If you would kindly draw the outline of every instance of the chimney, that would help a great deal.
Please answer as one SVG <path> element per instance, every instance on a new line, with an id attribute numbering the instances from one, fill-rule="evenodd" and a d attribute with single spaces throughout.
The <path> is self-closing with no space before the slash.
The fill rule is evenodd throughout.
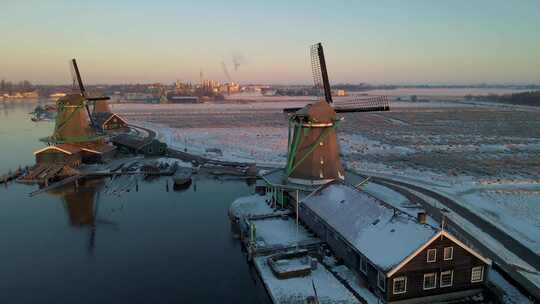
<path id="1" fill-rule="evenodd" d="M 422 224 L 426 224 L 427 222 L 427 216 L 426 212 L 418 212 L 417 214 L 417 218 L 418 222 Z"/>

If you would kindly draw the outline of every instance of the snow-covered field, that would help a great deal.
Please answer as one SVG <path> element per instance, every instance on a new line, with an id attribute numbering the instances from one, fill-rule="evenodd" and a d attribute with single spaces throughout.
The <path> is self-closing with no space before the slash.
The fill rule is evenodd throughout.
<path id="1" fill-rule="evenodd" d="M 431 101 L 422 103 L 392 102 L 390 112 L 344 114 L 345 120 L 339 130 L 342 157 L 347 167 L 416 182 L 433 187 L 450 195 L 464 205 L 501 228 L 536 252 L 540 252 L 540 179 L 540 122 L 538 109 L 512 108 L 490 104 L 465 104 L 446 101 Z M 280 167 L 285 162 L 287 139 L 287 117 L 281 110 L 286 107 L 300 107 L 313 98 L 272 97 L 262 98 L 257 102 L 249 102 L 249 95 L 244 102 L 228 103 L 156 105 L 115 105 L 114 110 L 125 116 L 133 123 L 137 123 L 157 131 L 160 138 L 173 147 L 190 152 L 227 160 L 245 161 Z"/>
<path id="2" fill-rule="evenodd" d="M 521 189 L 507 190 L 490 190 L 476 191 L 470 194 L 466 194 L 462 195 L 464 205 L 472 209 L 483 217 L 501 228 L 517 239 L 524 243 L 530 248 L 538 254 L 540 254 L 540 185 L 537 190 L 525 190 Z"/>

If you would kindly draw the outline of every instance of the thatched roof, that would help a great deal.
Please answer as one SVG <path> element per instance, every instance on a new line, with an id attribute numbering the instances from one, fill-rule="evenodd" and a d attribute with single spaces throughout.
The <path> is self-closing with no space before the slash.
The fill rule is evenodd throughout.
<path id="1" fill-rule="evenodd" d="M 109 104 L 107 100 L 98 100 L 96 101 L 95 102 L 94 111 L 92 112 L 97 113 L 110 113 L 111 111 Z"/>
<path id="2" fill-rule="evenodd" d="M 297 111 L 294 115 L 297 119 L 303 119 L 309 122 L 316 123 L 329 123 L 333 122 L 336 118 L 336 113 L 332 107 L 325 101 L 321 100 L 321 101 L 311 104 L 306 105 L 305 107 Z"/>

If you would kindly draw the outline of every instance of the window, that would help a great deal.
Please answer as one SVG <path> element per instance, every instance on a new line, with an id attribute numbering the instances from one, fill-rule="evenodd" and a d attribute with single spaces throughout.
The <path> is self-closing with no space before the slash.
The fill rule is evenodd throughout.
<path id="1" fill-rule="evenodd" d="M 453 258 L 453 247 L 445 247 L 443 253 L 443 259 L 446 260 L 452 260 Z"/>
<path id="2" fill-rule="evenodd" d="M 378 287 L 383 291 L 385 291 L 385 287 L 386 279 L 385 275 L 380 270 L 378 273 Z"/>
<path id="3" fill-rule="evenodd" d="M 407 283 L 407 278 L 405 277 L 398 277 L 393 279 L 393 294 L 401 294 L 406 293 Z"/>
<path id="4" fill-rule="evenodd" d="M 362 273 L 367 274 L 367 260 L 365 256 L 364 258 L 363 254 L 360 258 L 360 269 Z"/>
<path id="5" fill-rule="evenodd" d="M 472 267 L 471 277 L 471 281 L 472 283 L 481 282 L 483 281 L 483 274 L 484 270 L 483 266 Z"/>
<path id="6" fill-rule="evenodd" d="M 436 262 L 437 250 L 438 249 L 428 249 L 427 254 L 427 262 L 429 263 Z"/>
<path id="7" fill-rule="evenodd" d="M 424 290 L 428 290 L 436 288 L 437 278 L 437 274 L 435 273 L 426 273 L 428 274 L 424 274 L 423 288 Z"/>
<path id="8" fill-rule="evenodd" d="M 441 272 L 440 277 L 440 287 L 449 287 L 453 285 L 453 270 L 451 270 L 447 271 Z"/>

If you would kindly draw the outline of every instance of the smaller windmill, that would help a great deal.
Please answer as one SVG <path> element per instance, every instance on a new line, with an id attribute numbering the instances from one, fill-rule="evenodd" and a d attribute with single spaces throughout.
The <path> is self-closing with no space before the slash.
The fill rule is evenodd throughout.
<path id="1" fill-rule="evenodd" d="M 96 127 L 91 114 L 89 104 L 93 104 L 95 111 L 96 103 L 108 100 L 110 98 L 105 96 L 99 97 L 90 97 L 88 96 L 79 71 L 76 60 L 72 58 L 71 62 L 74 79 L 74 82 L 77 81 L 80 93 L 69 94 L 57 100 L 57 114 L 54 131 L 53 135 L 42 140 L 50 144 L 74 144 L 78 145 L 88 143 L 102 142 L 103 136 L 96 131 Z"/>
<path id="2" fill-rule="evenodd" d="M 344 179 L 344 172 L 339 155 L 340 151 L 336 130 L 342 118 L 337 118 L 337 113 L 358 112 L 368 112 L 389 111 L 389 105 L 386 97 L 378 97 L 367 99 L 354 100 L 334 106 L 322 44 L 318 43 L 311 47 L 311 61 L 314 83 L 315 87 L 319 89 L 323 98 L 319 101 L 301 108 L 285 108 L 284 113 L 291 113 L 289 120 L 288 152 L 285 176 L 289 182 L 306 185 L 320 185 L 336 179 Z"/>

